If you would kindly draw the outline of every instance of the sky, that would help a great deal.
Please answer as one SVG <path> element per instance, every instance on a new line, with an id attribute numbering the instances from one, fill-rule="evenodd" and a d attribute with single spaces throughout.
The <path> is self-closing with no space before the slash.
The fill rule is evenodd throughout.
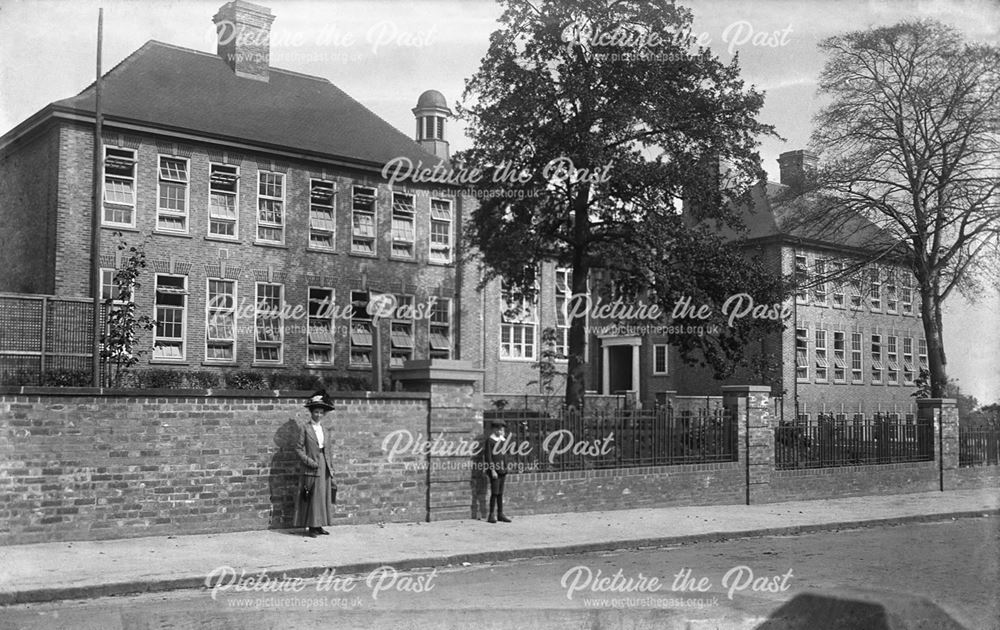
<path id="1" fill-rule="evenodd" d="M 476 71 L 501 10 L 493 0 L 387 0 L 362 2 L 343 0 L 257 0 L 273 11 L 271 66 L 327 78 L 407 135 L 414 131 L 412 110 L 420 93 L 428 89 L 440 90 L 452 105 L 461 98 L 465 80 Z M 810 1 L 691 0 L 681 3 L 694 13 L 694 32 L 724 61 L 738 54 L 744 80 L 767 94 L 760 121 L 774 125 L 781 138 L 762 138 L 760 154 L 771 179 L 777 179 L 777 157 L 783 152 L 807 147 L 814 117 L 824 101 L 816 94 L 817 80 L 825 59 L 816 44 L 834 34 L 921 17 L 933 17 L 960 29 L 968 39 L 996 44 L 1000 39 L 1000 3 L 979 0 L 893 1 L 876 0 Z M 94 80 L 98 6 L 104 8 L 103 69 L 107 71 L 150 39 L 208 52 L 215 52 L 215 32 L 212 18 L 224 0 L 0 0 L 0 135 L 49 103 L 78 93 Z M 991 291 L 973 305 L 956 296 L 945 308 L 945 336 L 949 374 L 982 403 L 1000 401 L 1000 292 Z M 460 122 L 452 121 L 449 133 L 452 151 L 469 148 Z"/>

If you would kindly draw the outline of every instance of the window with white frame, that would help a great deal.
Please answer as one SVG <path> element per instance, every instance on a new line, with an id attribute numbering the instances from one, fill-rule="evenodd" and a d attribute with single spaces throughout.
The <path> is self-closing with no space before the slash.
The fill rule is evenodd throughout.
<path id="1" fill-rule="evenodd" d="M 904 385 L 913 385 L 915 376 L 913 349 L 913 339 L 910 337 L 902 337 L 902 344 L 903 379 Z"/>
<path id="2" fill-rule="evenodd" d="M 808 380 L 809 374 L 808 337 L 808 330 L 804 328 L 796 328 L 796 378 L 801 381 Z"/>
<path id="3" fill-rule="evenodd" d="M 653 344 L 653 375 L 666 375 L 668 372 L 668 344 Z"/>
<path id="4" fill-rule="evenodd" d="M 814 351 L 815 371 L 815 380 L 818 382 L 828 382 L 829 366 L 827 351 L 827 331 L 822 329 L 816 329 L 814 337 L 815 341 Z"/>
<path id="5" fill-rule="evenodd" d="M 254 360 L 258 363 L 281 363 L 283 351 L 283 320 L 281 316 L 281 310 L 283 302 L 283 285 L 271 283 L 256 283 L 255 342 L 255 353 Z"/>
<path id="6" fill-rule="evenodd" d="M 414 327 L 414 297 L 410 295 L 395 295 L 396 305 L 391 322 L 390 339 L 391 346 L 390 351 L 390 367 L 402 367 L 405 361 L 412 360 L 415 346 Z"/>
<path id="7" fill-rule="evenodd" d="M 159 155 L 158 176 L 157 230 L 186 233 L 188 229 L 188 159 L 182 158 L 170 157 Z"/>
<path id="8" fill-rule="evenodd" d="M 373 360 L 373 323 L 371 314 L 367 310 L 370 297 L 368 291 L 351 291 L 351 298 L 352 307 L 350 323 L 350 365 L 356 367 L 371 367 Z"/>
<path id="9" fill-rule="evenodd" d="M 883 351 L 881 334 L 871 334 L 871 360 L 872 366 L 870 371 L 872 384 L 882 384 L 883 380 Z"/>
<path id="10" fill-rule="evenodd" d="M 521 300 L 515 299 L 514 292 L 505 287 L 502 281 L 501 286 L 501 302 L 500 359 L 534 359 L 536 355 L 536 300 L 522 295 Z"/>
<path id="11" fill-rule="evenodd" d="M 862 282 L 860 277 L 856 275 L 850 279 L 849 285 L 850 291 L 850 302 L 852 310 L 860 310 L 863 308 L 862 289 Z"/>
<path id="12" fill-rule="evenodd" d="M 452 261 L 452 227 L 453 223 L 452 202 L 448 200 L 431 198 L 430 203 L 431 220 L 430 229 L 430 254 L 429 258 L 431 262 L 447 263 Z"/>
<path id="13" fill-rule="evenodd" d="M 307 364 L 318 366 L 329 366 L 334 364 L 334 321 L 333 314 L 335 307 L 335 294 L 334 289 L 325 287 L 308 287 L 308 325 L 307 348 Z"/>
<path id="14" fill-rule="evenodd" d="M 808 272 L 807 259 L 805 255 L 795 255 L 795 280 L 797 288 L 796 293 L 796 301 L 799 303 L 808 303 L 808 290 L 804 287 L 808 282 Z"/>
<path id="15" fill-rule="evenodd" d="M 918 361 L 919 369 L 924 370 L 929 370 L 928 355 L 928 349 L 926 339 L 920 338 L 918 341 Z"/>
<path id="16" fill-rule="evenodd" d="M 415 226 L 415 206 L 414 195 L 392 192 L 391 224 L 392 246 L 391 254 L 393 257 L 408 258 L 414 258 Z"/>
<path id="17" fill-rule="evenodd" d="M 176 276 L 157 274 L 155 278 L 155 304 L 156 326 L 155 324 L 153 358 L 159 360 L 183 360 L 185 356 L 185 331 L 187 299 L 187 278 L 183 276 Z"/>
<path id="18" fill-rule="evenodd" d="M 844 284 L 842 275 L 844 267 L 843 261 L 836 260 L 830 262 L 831 272 L 834 276 L 832 283 L 832 304 L 834 308 L 845 308 L 845 302 Z"/>
<path id="19" fill-rule="evenodd" d="M 863 383 L 863 334 L 854 331 L 851 336 L 851 381 L 856 384 Z"/>
<path id="20" fill-rule="evenodd" d="M 352 197 L 352 233 L 351 252 L 356 253 L 376 255 L 376 189 L 368 187 L 354 186 Z"/>
<path id="21" fill-rule="evenodd" d="M 104 165 L 103 208 L 102 220 L 103 224 L 112 226 L 135 227 L 136 188 L 136 154 L 135 150 L 110 147 L 105 147 Z"/>
<path id="22" fill-rule="evenodd" d="M 447 298 L 438 298 L 432 305 L 430 313 L 430 333 L 429 337 L 430 353 L 430 358 L 450 359 L 452 351 L 452 300 Z"/>
<path id="23" fill-rule="evenodd" d="M 236 238 L 238 234 L 238 199 L 239 167 L 234 165 L 219 164 L 211 163 L 210 167 L 209 234 L 216 237 L 231 238 Z"/>
<path id="24" fill-rule="evenodd" d="M 206 362 L 232 362 L 236 360 L 235 352 L 236 346 L 236 282 L 232 280 L 208 278 L 207 282 L 206 305 L 206 351 L 205 358 Z"/>
<path id="25" fill-rule="evenodd" d="M 898 300 L 896 280 L 896 270 L 890 267 L 886 269 L 885 278 L 885 295 L 886 311 L 894 315 L 898 309 Z"/>
<path id="26" fill-rule="evenodd" d="M 817 258 L 814 262 L 815 285 L 813 289 L 813 296 L 814 300 L 817 304 L 826 305 L 827 301 L 827 283 L 826 279 L 827 265 L 825 259 Z"/>
<path id="27" fill-rule="evenodd" d="M 881 273 L 878 266 L 873 266 L 870 270 L 869 298 L 870 308 L 873 311 L 881 311 L 882 305 L 882 292 Z"/>
<path id="28" fill-rule="evenodd" d="M 309 247 L 331 250 L 335 247 L 335 183 L 328 181 L 310 179 L 310 203 L 309 218 L 310 222 L 309 241 Z"/>
<path id="29" fill-rule="evenodd" d="M 284 223 L 285 197 L 284 174 L 280 173 L 261 171 L 258 175 L 258 204 L 257 241 L 272 243 L 284 243 Z"/>
<path id="30" fill-rule="evenodd" d="M 844 332 L 840 331 L 833 331 L 833 379 L 835 383 L 842 383 L 846 382 L 846 373 L 847 369 L 846 362 L 846 337 Z"/>
<path id="31" fill-rule="evenodd" d="M 115 269 L 105 268 L 100 268 L 101 288 L 101 298 L 102 302 L 110 299 L 115 303 L 119 302 L 120 294 L 120 287 L 115 280 Z"/>
<path id="32" fill-rule="evenodd" d="M 890 385 L 899 385 L 898 341 L 897 336 L 886 336 L 886 365 L 887 383 Z"/>
<path id="33" fill-rule="evenodd" d="M 905 268 L 900 271 L 900 292 L 901 312 L 905 315 L 911 315 L 913 312 L 913 296 L 914 276 L 910 270 Z"/>

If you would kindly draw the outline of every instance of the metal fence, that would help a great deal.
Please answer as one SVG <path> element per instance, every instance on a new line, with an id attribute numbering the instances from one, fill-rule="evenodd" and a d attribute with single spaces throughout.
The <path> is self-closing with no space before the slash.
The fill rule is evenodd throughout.
<path id="1" fill-rule="evenodd" d="M 779 470 L 932 461 L 934 456 L 934 426 L 929 420 L 916 418 L 911 414 L 906 415 L 877 413 L 870 417 L 855 413 L 849 420 L 844 414 L 819 416 L 815 422 L 791 422 L 775 428 L 775 468 Z"/>
<path id="2" fill-rule="evenodd" d="M 88 299 L 58 298 L 47 296 L 0 294 L 0 384 L 37 385 L 87 385 L 91 383 L 93 342 L 93 301 Z"/>
<path id="3" fill-rule="evenodd" d="M 1000 465 L 1000 422 L 996 421 L 976 426 L 959 426 L 959 467 L 966 467 L 988 465 Z"/>
<path id="4" fill-rule="evenodd" d="M 497 410 L 484 412 L 484 420 L 505 419 L 512 442 L 508 459 L 512 471 L 552 472 L 591 469 L 604 469 L 737 461 L 737 426 L 734 418 L 721 409 L 710 415 L 674 414 L 668 407 L 649 410 L 624 409 L 579 411 L 572 409 L 560 409 L 551 413 L 541 413 L 528 410 Z"/>

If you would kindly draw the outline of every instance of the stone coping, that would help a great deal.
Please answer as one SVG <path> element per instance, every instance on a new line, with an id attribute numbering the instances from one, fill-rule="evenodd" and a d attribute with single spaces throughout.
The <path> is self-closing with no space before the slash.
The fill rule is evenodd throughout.
<path id="1" fill-rule="evenodd" d="M 226 398 L 285 399 L 307 399 L 313 394 L 313 390 L 248 390 L 226 389 L 182 389 L 154 388 L 150 389 L 130 388 L 63 387 L 45 386 L 0 386 L 0 395 L 43 396 L 65 396 L 175 398 Z M 334 391 L 328 393 L 332 400 L 353 400 L 357 399 L 380 400 L 429 400 L 431 395 L 425 392 L 385 392 L 361 391 Z"/>

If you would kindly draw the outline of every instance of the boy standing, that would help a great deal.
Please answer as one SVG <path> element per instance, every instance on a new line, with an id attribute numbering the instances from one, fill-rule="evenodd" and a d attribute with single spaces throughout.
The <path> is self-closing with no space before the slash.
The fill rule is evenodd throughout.
<path id="1" fill-rule="evenodd" d="M 506 454 L 507 438 L 504 420 L 495 419 L 491 421 L 491 433 L 486 440 L 484 450 L 485 472 L 489 481 L 491 494 L 487 522 L 492 523 L 501 522 L 510 523 L 511 519 L 505 516 L 503 505 L 503 491 L 507 470 Z"/>

